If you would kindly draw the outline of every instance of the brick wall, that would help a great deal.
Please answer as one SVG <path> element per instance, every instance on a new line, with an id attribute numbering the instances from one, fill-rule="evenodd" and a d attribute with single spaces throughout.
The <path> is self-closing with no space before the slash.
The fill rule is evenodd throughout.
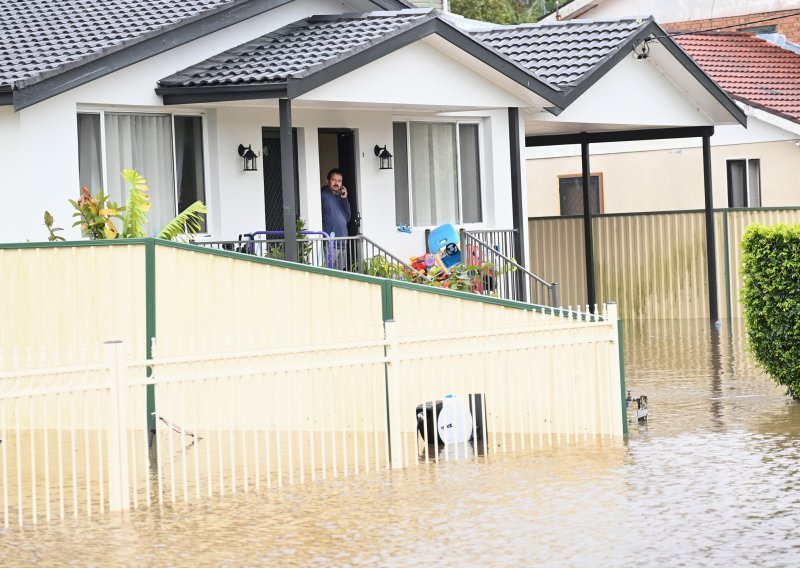
<path id="1" fill-rule="evenodd" d="M 696 31 L 717 28 L 723 26 L 737 26 L 750 27 L 776 25 L 776 32 L 783 34 L 792 43 L 800 44 L 800 15 L 796 15 L 800 10 L 786 10 L 771 12 L 691 21 L 662 24 L 665 29 L 672 31 Z M 743 25 L 749 22 L 770 18 L 780 17 L 787 16 L 780 19 L 760 23 Z M 738 31 L 739 28 L 727 28 L 727 31 Z"/>

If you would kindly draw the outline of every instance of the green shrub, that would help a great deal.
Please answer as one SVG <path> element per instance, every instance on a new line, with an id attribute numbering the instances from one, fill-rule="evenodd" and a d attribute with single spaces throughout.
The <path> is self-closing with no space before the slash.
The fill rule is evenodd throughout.
<path id="1" fill-rule="evenodd" d="M 789 395 L 800 400 L 800 225 L 793 226 L 779 225 L 771 226 L 751 225 L 746 231 L 742 242 L 743 254 L 741 273 L 745 284 L 741 293 L 747 332 L 747 347 L 757 362 L 777 383 L 786 387 Z"/>

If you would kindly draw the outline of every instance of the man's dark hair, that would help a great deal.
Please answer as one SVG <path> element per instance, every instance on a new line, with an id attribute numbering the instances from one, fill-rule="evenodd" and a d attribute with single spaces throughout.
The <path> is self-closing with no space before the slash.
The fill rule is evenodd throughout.
<path id="1" fill-rule="evenodd" d="M 328 173 L 326 177 L 327 180 L 330 180 L 331 176 L 335 174 L 337 174 L 343 177 L 343 175 L 342 171 L 338 168 L 332 168 Z"/>

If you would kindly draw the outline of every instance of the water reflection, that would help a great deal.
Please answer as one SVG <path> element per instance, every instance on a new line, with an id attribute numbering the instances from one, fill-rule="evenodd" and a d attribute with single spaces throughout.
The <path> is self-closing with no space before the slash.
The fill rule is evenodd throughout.
<path id="1" fill-rule="evenodd" d="M 459 459 L 441 459 L 401 471 L 372 473 L 290 487 L 130 513 L 124 520 L 110 515 L 92 521 L 74 520 L 33 528 L 5 530 L 0 541 L 0 564 L 155 565 L 405 565 L 428 562 L 500 565 L 674 566 L 679 565 L 796 565 L 800 554 L 800 495 L 796 481 L 800 473 L 800 408 L 758 371 L 744 353 L 743 329 L 738 321 L 714 331 L 705 321 L 652 323 L 626 326 L 626 364 L 628 388 L 649 398 L 650 415 L 647 424 L 632 423 L 626 442 L 583 442 L 522 452 L 463 458 L 466 448 L 459 449 Z"/>

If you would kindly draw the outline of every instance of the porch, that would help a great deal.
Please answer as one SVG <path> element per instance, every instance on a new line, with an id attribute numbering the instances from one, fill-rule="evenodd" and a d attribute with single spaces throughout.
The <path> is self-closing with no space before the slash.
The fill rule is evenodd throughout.
<path id="1" fill-rule="evenodd" d="M 461 262 L 452 269 L 463 273 L 472 280 L 468 291 L 490 297 L 559 308 L 558 283 L 548 281 L 532 273 L 516 260 L 514 245 L 518 234 L 517 230 L 486 230 L 468 231 L 463 228 L 459 230 Z M 300 264 L 401 281 L 448 287 L 444 280 L 449 274 L 445 271 L 437 275 L 430 275 L 414 267 L 411 259 L 401 259 L 364 235 L 345 237 L 331 237 L 322 231 L 299 230 L 296 234 L 297 260 Z M 209 239 L 191 240 L 193 245 L 212 249 L 235 252 L 258 257 L 286 260 L 286 242 L 283 231 L 273 230 L 241 234 L 237 240 L 220 241 Z M 430 230 L 426 230 L 420 248 L 425 253 L 431 253 L 428 237 Z M 345 252 L 340 257 L 334 252 L 339 248 Z"/>

